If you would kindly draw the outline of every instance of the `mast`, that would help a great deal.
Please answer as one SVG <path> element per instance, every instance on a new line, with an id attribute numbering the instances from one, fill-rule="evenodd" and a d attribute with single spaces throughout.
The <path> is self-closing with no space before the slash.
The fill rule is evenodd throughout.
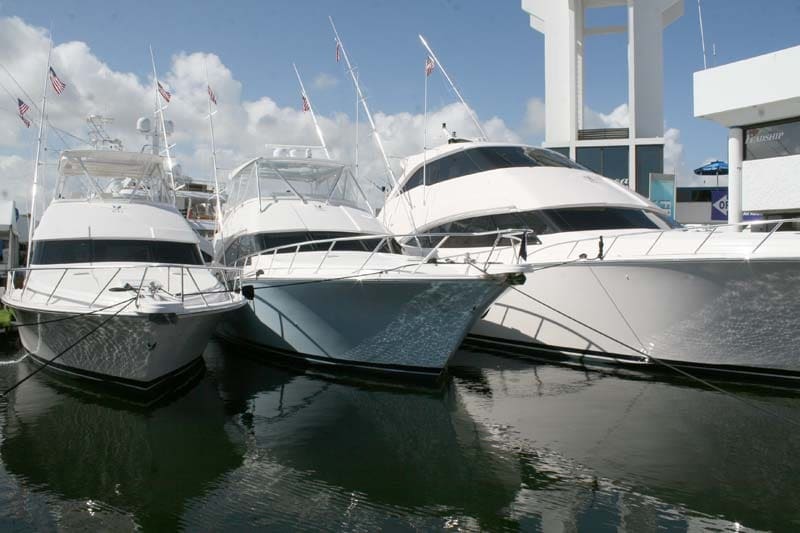
<path id="1" fill-rule="evenodd" d="M 488 140 L 486 133 L 475 115 L 462 96 L 460 92 L 446 71 L 446 70 L 424 38 L 420 33 L 419 39 L 445 77 L 454 92 L 463 105 L 481 136 L 478 140 Z"/>
<path id="2" fill-rule="evenodd" d="M 212 111 L 212 106 L 211 91 L 208 74 L 207 65 L 204 59 L 204 64 L 207 87 L 207 95 L 208 115 L 211 145 L 211 150 L 213 173 L 215 188 L 215 200 L 216 220 L 221 243 L 224 251 L 224 236 L 222 226 L 222 212 L 220 196 L 220 190 L 217 169 L 217 163 L 215 145 L 215 138 L 213 122 L 213 116 L 217 110 Z M 225 254 L 221 253 L 222 257 L 223 265 L 227 266 L 226 261 Z"/>
<path id="3" fill-rule="evenodd" d="M 169 103 L 162 105 L 159 99 L 158 80 L 153 51 L 152 46 L 149 46 L 154 78 L 154 87 L 156 102 L 156 111 L 159 117 L 160 125 L 162 132 L 164 145 L 164 149 L 167 160 L 167 170 L 173 191 L 175 191 L 176 187 L 173 170 L 173 165 L 170 152 L 170 146 L 168 142 L 164 115 L 164 111 Z M 154 150 L 158 149 L 155 141 L 153 144 Z M 157 133 L 154 137 L 154 141 L 157 137 Z M 159 150 L 159 155 L 161 155 Z"/>
<path id="4" fill-rule="evenodd" d="M 339 45 L 349 73 L 356 88 L 357 94 L 371 128 L 373 136 L 381 154 L 388 173 L 392 183 L 393 187 L 397 187 L 397 182 L 396 177 L 392 168 L 368 106 L 365 99 L 359 83 L 358 77 L 356 76 L 351 64 L 346 50 L 339 36 L 332 18 L 329 15 L 329 20 L 335 35 L 336 41 Z"/>
<path id="5" fill-rule="evenodd" d="M 297 77 L 301 90 L 302 95 L 309 109 L 318 138 L 323 149 L 327 159 L 331 160 L 331 157 L 324 139 L 323 134 L 319 125 L 310 99 L 306 91 L 300 75 L 295 63 L 292 63 L 293 67 Z"/>
<path id="6" fill-rule="evenodd" d="M 354 152 L 354 177 L 357 183 L 359 176 L 359 101 L 358 94 L 356 91 L 355 108 L 355 125 L 354 133 L 355 137 Z M 356 70 L 356 80 L 358 77 L 358 73 Z"/>
<path id="7" fill-rule="evenodd" d="M 38 187 L 41 151 L 43 140 L 46 134 L 45 123 L 46 123 L 47 83 L 49 75 L 52 47 L 52 34 L 50 34 L 47 61 L 43 83 L 41 110 L 41 115 L 39 125 L 33 177 L 33 181 L 31 193 L 31 202 L 28 233 L 28 243 L 26 255 L 26 266 L 30 267 L 35 223 L 35 215 L 36 199 Z"/>

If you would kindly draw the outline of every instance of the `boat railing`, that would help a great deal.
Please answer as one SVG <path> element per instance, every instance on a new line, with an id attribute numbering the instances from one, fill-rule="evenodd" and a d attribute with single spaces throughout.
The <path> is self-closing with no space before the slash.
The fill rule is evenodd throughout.
<path id="1" fill-rule="evenodd" d="M 787 223 L 800 223 L 800 218 L 786 218 L 782 219 L 748 221 L 737 223 L 710 225 L 679 229 L 658 229 L 605 235 L 606 245 L 602 253 L 603 257 L 607 256 L 618 242 L 648 235 L 652 235 L 654 239 L 643 256 L 657 255 L 654 251 L 658 243 L 664 235 L 681 231 L 689 233 L 707 233 L 695 248 L 681 254 L 686 255 L 698 255 L 702 254 L 714 235 L 727 232 L 740 232 L 744 230 L 762 227 L 768 228 L 763 237 L 757 241 L 747 253 L 752 256 Z M 590 237 L 582 237 L 577 239 L 560 241 L 539 246 L 530 255 L 541 254 L 556 247 L 562 247 L 571 243 L 572 247 L 566 257 L 570 258 L 581 243 L 598 242 L 598 236 L 594 235 Z"/>
<path id="2" fill-rule="evenodd" d="M 89 309 L 107 307 L 109 303 L 101 298 L 108 292 L 126 293 L 130 294 L 136 308 L 140 308 L 143 301 L 148 298 L 179 304 L 186 310 L 208 308 L 222 304 L 232 303 L 237 299 L 234 293 L 241 291 L 241 280 L 236 274 L 238 270 L 230 267 L 163 263 L 141 263 L 121 266 L 100 264 L 73 266 L 55 266 L 39 265 L 10 269 L 6 282 L 5 299 L 25 303 L 25 296 L 33 291 L 29 284 L 36 273 L 51 273 L 57 279 L 50 290 L 38 286 L 35 291 L 42 297 L 34 303 L 29 297 L 29 303 L 48 306 L 54 301 L 67 301 L 71 306 L 75 305 Z M 100 272 L 112 273 L 98 290 L 88 293 L 85 298 L 76 298 L 74 294 L 66 294 L 64 281 L 69 273 L 81 275 L 90 273 L 95 275 Z M 207 275 L 202 284 L 196 275 L 200 272 L 211 275 L 213 281 Z M 130 273 L 136 273 L 135 280 Z M 111 285 L 116 281 L 119 286 Z M 179 276 L 178 280 L 172 279 Z"/>
<path id="3" fill-rule="evenodd" d="M 518 264 L 524 260 L 525 250 L 530 237 L 535 237 L 534 231 L 522 229 L 508 229 L 482 232 L 460 233 L 392 234 L 371 234 L 313 240 L 273 247 L 241 257 L 234 264 L 234 268 L 243 270 L 261 256 L 271 256 L 271 260 L 266 268 L 265 276 L 279 268 L 288 275 L 292 272 L 299 254 L 310 251 L 318 252 L 324 249 L 324 253 L 312 272 L 317 275 L 330 258 L 332 251 L 354 251 L 335 248 L 342 243 L 365 242 L 377 242 L 376 246 L 355 251 L 368 252 L 364 260 L 351 271 L 358 272 L 365 270 L 378 253 L 402 239 L 419 242 L 424 239 L 438 239 L 433 246 L 419 247 L 425 249 L 427 253 L 408 266 L 416 272 L 425 264 L 434 261 L 440 249 L 452 238 L 469 238 L 495 236 L 492 247 L 493 251 L 503 246 L 510 246 L 514 251 L 512 261 Z M 447 262 L 457 262 L 461 260 L 469 264 L 476 264 L 468 251 L 446 256 Z M 287 255 L 292 254 L 286 266 L 276 267 L 276 261 L 279 255 Z M 491 264 L 492 253 L 482 263 L 482 267 L 485 271 Z M 526 245 L 522 244 L 524 238 Z M 407 245 L 397 244 L 402 247 Z"/>

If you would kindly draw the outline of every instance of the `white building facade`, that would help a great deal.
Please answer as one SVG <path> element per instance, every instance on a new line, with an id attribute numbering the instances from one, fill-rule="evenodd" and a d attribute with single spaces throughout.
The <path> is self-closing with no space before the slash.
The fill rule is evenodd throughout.
<path id="1" fill-rule="evenodd" d="M 729 222 L 741 222 L 743 212 L 761 213 L 767 218 L 795 217 L 800 215 L 800 46 L 798 46 L 694 73 L 694 117 L 711 120 L 729 128 L 728 146 L 729 172 Z"/>
<path id="2" fill-rule="evenodd" d="M 664 120 L 663 111 L 663 30 L 683 14 L 683 0 L 522 0 L 522 9 L 529 14 L 532 28 L 544 34 L 545 46 L 545 146 L 560 152 L 601 174 L 621 181 L 644 196 L 649 196 L 649 175 L 663 173 Z M 628 96 L 629 128 L 588 129 L 584 127 L 584 40 L 594 35 L 628 33 Z M 618 26 L 590 27 L 585 26 L 586 10 L 624 6 L 627 10 L 627 24 Z"/>

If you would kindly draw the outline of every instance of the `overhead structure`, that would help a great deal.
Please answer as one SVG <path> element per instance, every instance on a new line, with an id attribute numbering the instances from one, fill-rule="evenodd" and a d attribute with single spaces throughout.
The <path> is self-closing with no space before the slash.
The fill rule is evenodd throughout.
<path id="1" fill-rule="evenodd" d="M 544 35 L 545 61 L 545 145 L 556 150 L 605 175 L 619 180 L 647 197 L 649 190 L 649 173 L 663 173 L 664 118 L 663 113 L 663 30 L 683 14 L 684 0 L 522 0 L 522 10 L 529 14 L 531 27 Z M 585 42 L 588 37 L 626 32 L 628 39 L 628 95 L 628 127 L 591 128 L 586 125 L 584 94 Z M 624 8 L 626 12 L 625 25 L 587 27 L 585 23 L 587 9 Z"/>

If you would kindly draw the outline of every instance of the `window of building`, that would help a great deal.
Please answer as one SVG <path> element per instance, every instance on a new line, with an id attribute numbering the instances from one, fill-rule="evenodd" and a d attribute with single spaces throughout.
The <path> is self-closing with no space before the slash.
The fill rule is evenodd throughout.
<path id="1" fill-rule="evenodd" d="M 663 145 L 640 145 L 636 147 L 636 192 L 649 199 L 650 180 L 649 177 L 651 173 L 663 173 Z"/>
<path id="2" fill-rule="evenodd" d="M 597 173 L 609 178 L 617 180 L 627 186 L 629 183 L 629 166 L 628 159 L 629 151 L 628 146 L 603 146 L 599 147 L 580 147 L 576 149 L 576 158 L 578 163 Z"/>
<path id="3" fill-rule="evenodd" d="M 745 150 L 745 159 L 749 160 L 769 158 L 800 154 L 800 118 L 787 121 L 766 124 L 748 128 L 744 130 Z"/>
<path id="4" fill-rule="evenodd" d="M 53 240 L 35 241 L 31 263 L 40 265 L 51 264 L 98 263 L 107 262 L 134 262 L 184 264 L 204 264 L 197 245 L 192 243 L 181 243 L 160 241 L 126 240 L 71 239 L 69 240 Z"/>

